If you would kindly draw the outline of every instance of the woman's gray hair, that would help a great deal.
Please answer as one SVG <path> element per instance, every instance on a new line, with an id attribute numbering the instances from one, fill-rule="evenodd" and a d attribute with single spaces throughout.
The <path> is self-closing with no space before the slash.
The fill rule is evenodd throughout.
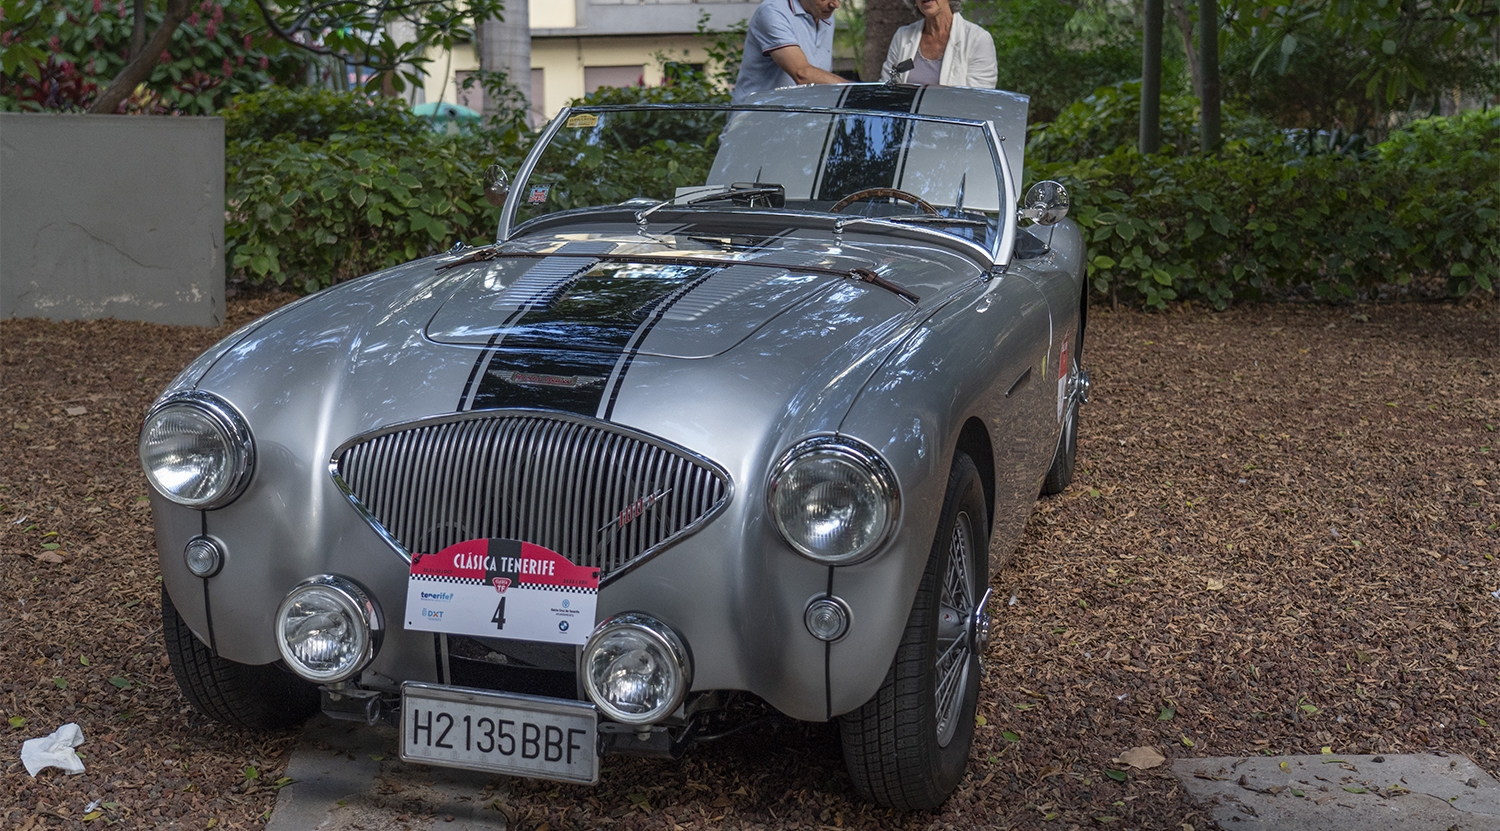
<path id="1" fill-rule="evenodd" d="M 947 0 L 951 11 L 954 13 L 959 13 L 963 0 Z M 914 13 L 917 13 L 917 11 L 914 0 L 903 0 L 904 4 Z"/>

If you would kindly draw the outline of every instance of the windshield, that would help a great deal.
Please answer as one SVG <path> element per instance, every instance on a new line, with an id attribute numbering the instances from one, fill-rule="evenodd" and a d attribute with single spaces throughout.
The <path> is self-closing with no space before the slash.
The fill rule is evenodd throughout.
<path id="1" fill-rule="evenodd" d="M 1004 189 L 987 132 L 978 125 L 899 114 L 706 108 L 574 110 L 545 146 L 520 191 L 513 227 L 560 210 L 623 206 L 664 219 L 666 211 L 790 210 L 856 217 L 874 217 L 933 228 L 991 248 L 1000 232 L 999 210 Z"/>

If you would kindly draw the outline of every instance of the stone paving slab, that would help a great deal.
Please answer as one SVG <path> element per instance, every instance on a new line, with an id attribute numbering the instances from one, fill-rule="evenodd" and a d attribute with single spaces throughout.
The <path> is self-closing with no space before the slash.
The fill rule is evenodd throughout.
<path id="1" fill-rule="evenodd" d="M 508 819 L 502 809 L 506 794 L 504 776 L 403 763 L 398 759 L 397 732 L 391 727 L 336 721 L 319 714 L 304 726 L 301 739 L 291 755 L 285 775 L 295 781 L 281 789 L 265 831 L 352 831 L 356 829 L 399 829 L 406 831 L 505 831 Z"/>
<path id="2" fill-rule="evenodd" d="M 1210 809 L 1215 822 L 1226 831 L 1500 831 L 1500 783 L 1463 756 L 1421 755 L 1342 755 L 1271 757 L 1221 757 L 1177 760 L 1171 768 L 1186 790 L 1201 804 Z"/>

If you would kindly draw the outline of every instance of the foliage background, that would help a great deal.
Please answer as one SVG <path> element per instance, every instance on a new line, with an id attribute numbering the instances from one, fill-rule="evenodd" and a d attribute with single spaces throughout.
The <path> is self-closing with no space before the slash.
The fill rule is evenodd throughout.
<path id="1" fill-rule="evenodd" d="M 498 215 L 483 197 L 482 176 L 487 165 L 498 162 L 514 172 L 529 138 L 516 120 L 469 132 L 439 132 L 396 99 L 368 100 L 359 95 L 318 90 L 288 91 L 274 88 L 239 98 L 226 111 L 226 257 L 233 280 L 256 284 L 286 285 L 310 292 L 343 280 L 438 252 L 459 241 L 481 245 L 493 241 Z"/>
<path id="2" fill-rule="evenodd" d="M 4 1 L 6 14 L 0 20 L 0 110 L 82 112 L 127 62 L 133 22 L 132 7 L 123 0 L 49 0 L 45 2 Z M 176 31 L 165 58 L 126 105 L 129 113 L 213 115 L 235 95 L 275 84 L 294 83 L 305 61 L 279 40 L 265 36 L 250 0 L 201 1 L 191 17 Z M 146 12 L 148 34 L 161 22 L 163 10 L 149 3 Z"/>
<path id="3" fill-rule="evenodd" d="M 1190 42 L 1198 4 L 1168 0 L 1161 153 L 1146 159 L 1134 151 L 1138 131 L 1141 11 L 1135 0 L 968 0 L 963 14 L 987 26 L 996 39 L 1002 85 L 1032 97 L 1026 181 L 1055 177 L 1072 188 L 1076 219 L 1090 240 L 1090 285 L 1111 300 L 1159 308 L 1173 301 L 1200 299 L 1220 308 L 1240 298 L 1303 297 L 1337 300 L 1495 291 L 1499 255 L 1500 122 L 1486 104 L 1500 103 L 1495 34 L 1500 25 L 1500 0 L 1432 0 L 1418 11 L 1376 0 L 1299 0 L 1277 7 L 1250 0 L 1221 0 L 1225 147 L 1216 155 L 1200 155 Z M 231 280 L 311 290 L 465 242 L 489 241 L 497 217 L 481 195 L 481 171 L 494 161 L 514 170 L 532 138 L 516 113 L 470 131 L 439 133 L 392 100 L 295 88 L 309 79 L 308 58 L 258 31 L 253 0 L 204 0 L 126 109 L 142 114 L 223 114 L 227 120 L 226 238 Z M 82 111 L 129 57 L 130 11 L 121 0 L 0 0 L 0 109 Z M 710 32 L 700 21 L 710 60 L 706 70 L 669 62 L 662 86 L 598 90 L 579 104 L 725 102 L 740 59 L 744 29 Z M 641 170 L 648 160 L 620 158 L 606 147 L 579 149 L 570 163 L 607 171 Z M 662 135 L 657 154 L 702 155 L 710 146 Z M 863 18 L 847 10 L 840 19 L 847 48 Z M 1458 103 L 1482 108 L 1443 119 Z"/>

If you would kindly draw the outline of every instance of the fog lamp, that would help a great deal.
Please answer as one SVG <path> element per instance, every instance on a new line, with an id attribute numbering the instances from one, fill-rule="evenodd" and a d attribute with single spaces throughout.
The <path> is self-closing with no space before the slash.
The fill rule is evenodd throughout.
<path id="1" fill-rule="evenodd" d="M 827 642 L 837 641 L 847 633 L 850 620 L 850 614 L 847 604 L 840 598 L 830 596 L 817 599 L 809 604 L 804 615 L 804 621 L 807 628 L 814 637 Z"/>
<path id="2" fill-rule="evenodd" d="M 334 575 L 318 575 L 297 585 L 284 598 L 277 611 L 274 624 L 278 648 L 286 664 L 299 676 L 320 683 L 334 683 L 353 677 L 370 663 L 378 649 L 383 629 L 378 607 L 358 585 L 345 578 Z"/>
<path id="3" fill-rule="evenodd" d="M 207 578 L 216 575 L 222 567 L 224 560 L 224 555 L 220 544 L 211 537 L 199 536 L 190 540 L 184 548 L 184 558 L 189 571 L 200 578 Z"/>
<path id="4" fill-rule="evenodd" d="M 587 695 L 606 716 L 617 722 L 639 725 L 653 724 L 670 715 L 680 704 L 691 682 L 691 662 L 682 640 L 666 625 L 645 614 L 630 612 L 614 616 L 601 623 L 591 635 L 581 655 L 581 673 Z"/>

